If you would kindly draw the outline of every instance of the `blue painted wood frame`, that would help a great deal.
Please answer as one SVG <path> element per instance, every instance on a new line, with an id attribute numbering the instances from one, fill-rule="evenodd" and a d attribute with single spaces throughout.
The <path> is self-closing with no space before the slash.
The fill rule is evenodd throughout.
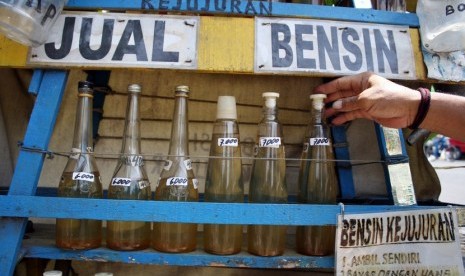
<path id="1" fill-rule="evenodd" d="M 350 161 L 349 146 L 347 141 L 346 126 L 340 126 L 332 127 L 333 144 L 335 156 L 336 160 L 347 160 L 345 161 L 340 161 L 336 162 L 336 168 L 337 170 L 339 183 L 341 200 L 350 199 L 354 199 L 356 195 L 354 183 L 351 163 Z"/>
<path id="2" fill-rule="evenodd" d="M 39 91 L 23 142 L 23 147 L 42 150 L 46 150 L 48 146 L 59 110 L 61 103 L 68 75 L 68 71 L 46 70 L 43 74 L 41 83 L 39 86 Z M 0 262 L 0 275 L 12 275 L 17 261 L 27 221 L 27 217 L 22 218 L 4 217 L 0 219 Z M 13 195 L 31 196 L 35 194 L 38 182 L 42 169 L 44 158 L 44 154 L 25 150 L 21 150 L 18 158 L 17 163 L 8 194 Z"/>
<path id="3" fill-rule="evenodd" d="M 147 10 L 167 12 L 199 13 L 224 14 L 246 16 L 265 16 L 288 17 L 299 17 L 332 20 L 372 23 L 380 24 L 403 25 L 413 27 L 419 27 L 418 17 L 413 13 L 400 13 L 369 9 L 359 9 L 343 7 L 335 7 L 316 5 L 261 1 L 231 0 L 214 1 L 212 0 L 197 0 L 193 1 L 181 0 L 121 0 L 117 1 L 111 0 L 69 0 L 67 4 L 67 8 L 84 10 L 89 9 L 94 10 L 98 9 L 115 10 Z M 221 4 L 214 4 L 219 1 Z"/>

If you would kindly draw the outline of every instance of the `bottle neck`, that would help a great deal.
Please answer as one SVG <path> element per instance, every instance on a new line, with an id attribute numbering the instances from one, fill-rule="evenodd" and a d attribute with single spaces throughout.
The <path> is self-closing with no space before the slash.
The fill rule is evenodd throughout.
<path id="1" fill-rule="evenodd" d="M 123 136 L 122 148 L 121 153 L 124 155 L 136 155 L 140 154 L 140 127 L 139 104 L 139 94 L 135 93 L 129 93 L 128 98 L 126 112 L 125 124 Z"/>
<path id="2" fill-rule="evenodd" d="M 324 118 L 323 116 L 324 112 L 324 108 L 320 109 L 317 109 L 312 106 L 311 113 L 311 123 L 315 124 L 320 125 L 324 123 Z"/>
<path id="3" fill-rule="evenodd" d="M 277 116 L 278 110 L 277 112 L 277 107 L 270 108 L 268 107 L 263 107 L 263 117 L 262 122 L 269 121 L 277 121 Z"/>
<path id="4" fill-rule="evenodd" d="M 170 146 L 169 151 L 169 155 L 184 156 L 189 154 L 188 149 L 188 139 L 187 102 L 187 97 L 185 96 L 175 95 L 175 106 L 173 116 L 173 121 L 172 125 Z"/>
<path id="5" fill-rule="evenodd" d="M 92 138 L 93 140 L 92 121 L 92 97 L 80 95 L 79 94 L 76 115 L 73 144 L 73 148 L 80 150 L 82 152 L 93 152 Z"/>

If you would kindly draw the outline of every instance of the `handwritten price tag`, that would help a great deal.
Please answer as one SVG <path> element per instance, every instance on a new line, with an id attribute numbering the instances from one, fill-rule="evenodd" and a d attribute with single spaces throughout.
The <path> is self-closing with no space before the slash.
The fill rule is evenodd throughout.
<path id="1" fill-rule="evenodd" d="M 325 138 L 324 137 L 320 138 L 310 138 L 309 141 L 310 146 L 330 146 L 330 142 L 329 138 Z"/>
<path id="2" fill-rule="evenodd" d="M 235 138 L 218 138 L 218 146 L 223 147 L 237 147 L 239 144 L 239 139 Z"/>
<path id="3" fill-rule="evenodd" d="M 131 185 L 131 179 L 129 178 L 113 178 L 111 184 L 113 186 L 120 186 L 127 187 Z"/>
<path id="4" fill-rule="evenodd" d="M 94 178 L 94 174 L 82 172 L 73 172 L 72 180 L 82 180 L 92 182 L 94 182 L 95 176 Z"/>
<path id="5" fill-rule="evenodd" d="M 259 142 L 259 147 L 265 147 L 278 148 L 281 144 L 281 138 L 279 137 L 260 137 Z"/>
<path id="6" fill-rule="evenodd" d="M 171 177 L 173 178 L 168 178 L 166 184 L 168 186 L 187 186 L 188 184 L 188 180 L 187 178 L 179 177 Z"/>

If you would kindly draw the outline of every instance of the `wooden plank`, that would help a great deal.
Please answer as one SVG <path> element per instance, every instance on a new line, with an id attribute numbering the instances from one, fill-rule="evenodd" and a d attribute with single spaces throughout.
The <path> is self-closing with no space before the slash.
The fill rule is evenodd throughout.
<path id="1" fill-rule="evenodd" d="M 219 17 L 202 17 L 201 20 L 199 36 L 198 63 L 198 70 L 203 71 L 216 71 L 242 73 L 253 73 L 254 69 L 254 44 L 249 42 L 254 42 L 254 20 L 247 18 Z"/>
<path id="2" fill-rule="evenodd" d="M 26 67 L 26 59 L 28 51 L 28 47 L 25 46 L 13 41 L 1 34 L 0 35 L 0 67 L 16 67 L 21 68 Z"/>
<path id="3" fill-rule="evenodd" d="M 336 215 L 341 213 L 341 207 L 337 205 L 299 204 L 283 204 L 231 203 L 184 202 L 160 201 L 95 199 L 27 196 L 11 196 L 0 196 L 0 201 L 4 207 L 0 209 L 0 216 L 13 217 L 67 218 L 107 220 L 154 221 L 166 222 L 234 224 L 251 224 L 258 225 L 262 224 L 275 225 L 336 225 Z M 344 210 L 345 214 L 370 213 L 387 211 L 432 209 L 440 207 L 422 206 L 364 205 L 345 205 Z"/>
<path id="4" fill-rule="evenodd" d="M 425 65 L 423 61 L 423 55 L 421 49 L 421 43 L 419 31 L 418 29 L 410 29 L 410 32 L 412 47 L 414 50 L 414 56 L 416 73 L 417 79 L 422 80 L 427 79 L 427 74 Z"/>
<path id="5" fill-rule="evenodd" d="M 294 17 L 315 18 L 333 20 L 342 20 L 383 24 L 403 25 L 417 27 L 419 26 L 418 17 L 413 13 L 400 13 L 369 9 L 358 9 L 343 7 L 333 7 L 321 5 L 297 4 L 268 1 L 269 4 L 258 1 L 234 0 L 225 0 L 223 5 L 215 5 L 209 0 L 197 0 L 195 5 L 188 1 L 168 0 L 145 0 L 141 3 L 130 0 L 121 0 L 117 1 L 109 0 L 100 0 L 97 5 L 95 1 L 91 0 L 70 0 L 67 4 L 66 8 L 77 9 L 101 9 L 116 10 L 120 9 L 127 10 L 137 10 L 144 9 L 153 11 L 193 13 L 237 15 L 242 16 L 269 16 Z"/>

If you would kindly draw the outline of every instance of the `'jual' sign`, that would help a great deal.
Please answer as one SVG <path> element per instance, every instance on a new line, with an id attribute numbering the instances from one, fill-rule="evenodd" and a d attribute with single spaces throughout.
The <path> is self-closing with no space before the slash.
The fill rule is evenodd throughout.
<path id="1" fill-rule="evenodd" d="M 384 25 L 364 24 L 360 23 L 327 21 L 308 19 L 289 19 L 255 18 L 255 72 L 280 73 L 316 73 L 340 75 L 348 75 L 366 71 L 372 71 L 387 77 L 397 79 L 415 79 L 415 64 L 409 31 L 408 27 Z"/>
<path id="2" fill-rule="evenodd" d="M 77 13 L 64 13 L 58 19 L 52 30 L 46 44 L 36 48 L 31 48 L 28 60 L 28 64 L 73 65 L 81 65 L 97 67 L 135 67 L 158 68 L 197 69 L 197 39 L 199 20 L 198 16 L 175 16 L 161 15 Z"/>

